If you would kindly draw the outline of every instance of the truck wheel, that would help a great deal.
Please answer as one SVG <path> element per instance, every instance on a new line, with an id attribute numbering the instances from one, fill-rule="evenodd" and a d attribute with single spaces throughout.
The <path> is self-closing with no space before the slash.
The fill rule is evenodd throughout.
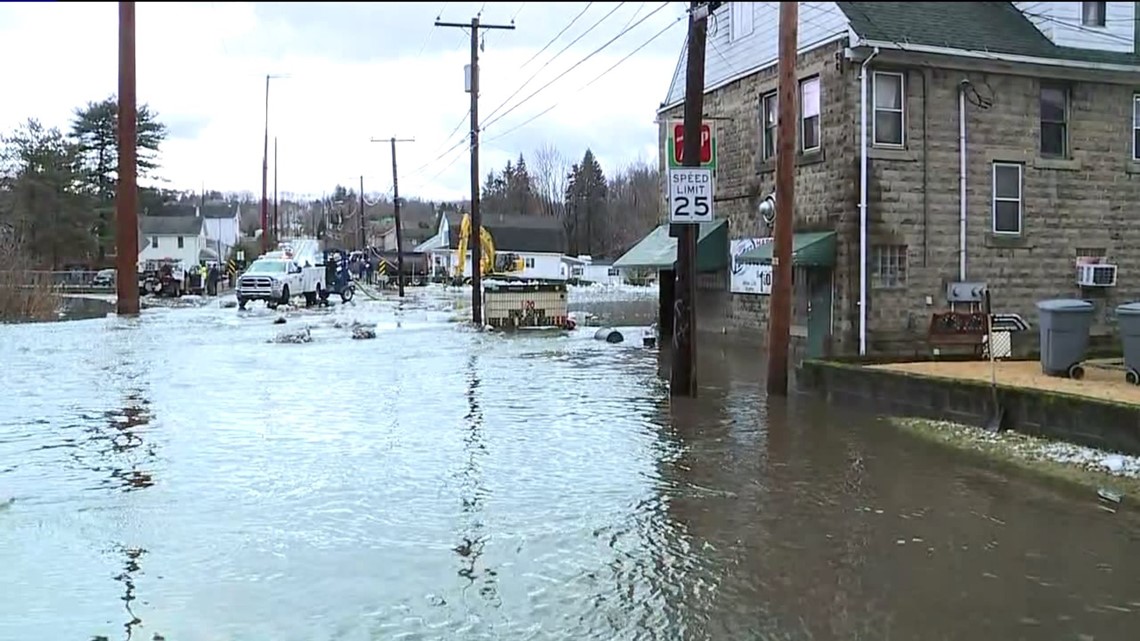
<path id="1" fill-rule="evenodd" d="M 343 290 L 342 289 L 341 296 L 342 302 L 346 303 L 352 301 L 354 294 L 354 287 L 350 285 Z"/>
<path id="2" fill-rule="evenodd" d="M 282 305 L 287 305 L 291 302 L 291 297 L 288 285 L 284 285 L 279 303 Z"/>
<path id="3" fill-rule="evenodd" d="M 243 297 L 237 297 L 238 310 L 246 310 L 246 305 L 248 301 Z"/>
<path id="4" fill-rule="evenodd" d="M 317 302 L 318 298 L 316 292 L 306 292 L 304 295 L 306 307 L 313 307 Z"/>

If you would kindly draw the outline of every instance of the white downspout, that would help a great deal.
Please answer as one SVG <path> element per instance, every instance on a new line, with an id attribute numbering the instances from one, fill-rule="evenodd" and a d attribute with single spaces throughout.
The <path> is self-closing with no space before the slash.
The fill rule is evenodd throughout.
<path id="1" fill-rule="evenodd" d="M 960 282 L 965 282 L 967 277 L 967 149 L 966 126 L 966 105 L 965 90 L 970 84 L 968 80 L 964 80 L 960 83 L 959 94 L 959 139 L 960 153 L 959 186 L 960 209 L 959 216 L 959 272 L 958 277 Z"/>
<path id="2" fill-rule="evenodd" d="M 866 355 L 867 321 L 867 274 L 868 252 L 867 242 L 868 220 L 868 144 L 867 133 L 868 89 L 867 66 L 879 52 L 877 46 L 861 65 L 860 78 L 860 86 L 861 96 L 860 103 L 861 117 L 860 138 L 860 226 L 859 230 L 860 244 L 859 256 L 860 260 L 859 279 L 860 283 L 859 298 L 859 355 Z"/>

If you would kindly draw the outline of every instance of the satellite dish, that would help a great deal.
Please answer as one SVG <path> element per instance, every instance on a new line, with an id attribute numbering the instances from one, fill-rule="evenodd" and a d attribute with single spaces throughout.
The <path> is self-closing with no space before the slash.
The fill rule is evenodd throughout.
<path id="1" fill-rule="evenodd" d="M 771 225 L 773 224 L 776 218 L 776 198 L 774 192 L 764 198 L 758 206 L 758 212 L 766 224 Z"/>

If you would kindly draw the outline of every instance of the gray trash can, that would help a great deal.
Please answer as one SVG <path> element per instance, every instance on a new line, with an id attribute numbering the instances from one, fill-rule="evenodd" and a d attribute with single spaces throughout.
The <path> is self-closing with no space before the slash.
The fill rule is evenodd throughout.
<path id="1" fill-rule="evenodd" d="M 1090 301 L 1072 299 L 1038 301 L 1040 338 L 1040 360 L 1043 372 L 1048 375 L 1081 379 L 1085 373 L 1081 364 L 1085 357 L 1093 318 L 1094 306 Z"/>
<path id="2" fill-rule="evenodd" d="M 1123 349 L 1124 365 L 1126 369 L 1126 380 L 1131 384 L 1140 385 L 1140 301 L 1119 305 L 1116 310 L 1119 331 Z"/>

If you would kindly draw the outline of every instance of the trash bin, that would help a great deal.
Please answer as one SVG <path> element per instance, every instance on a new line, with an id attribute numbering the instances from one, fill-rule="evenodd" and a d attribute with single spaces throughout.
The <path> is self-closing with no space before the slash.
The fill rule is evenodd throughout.
<path id="1" fill-rule="evenodd" d="M 1093 318 L 1094 306 L 1090 301 L 1071 299 L 1038 301 L 1040 337 L 1040 360 L 1043 372 L 1048 375 L 1079 379 L 1083 377 L 1084 370 L 1080 363 L 1084 360 Z"/>
<path id="2" fill-rule="evenodd" d="M 1134 385 L 1140 385 L 1140 301 L 1119 305 L 1116 310 L 1119 331 L 1123 349 L 1123 358 L 1126 371 L 1126 381 Z"/>

